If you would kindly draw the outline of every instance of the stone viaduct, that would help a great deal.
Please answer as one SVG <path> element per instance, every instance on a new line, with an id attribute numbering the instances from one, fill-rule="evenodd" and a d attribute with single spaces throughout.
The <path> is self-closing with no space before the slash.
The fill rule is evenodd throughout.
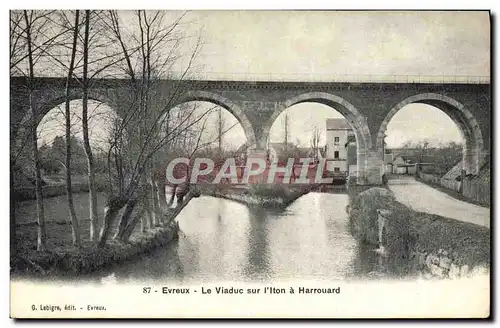
<path id="1" fill-rule="evenodd" d="M 184 81 L 165 80 L 156 82 L 153 91 L 155 102 L 161 110 L 167 110 L 188 101 L 207 101 L 221 106 L 231 112 L 240 121 L 250 145 L 250 155 L 259 156 L 265 152 L 270 129 L 273 123 L 280 113 L 292 105 L 307 102 L 314 102 L 330 106 L 344 115 L 355 132 L 357 143 L 358 183 L 363 184 L 380 184 L 382 180 L 383 168 L 382 154 L 384 137 L 388 123 L 395 113 L 404 106 L 413 103 L 429 104 L 442 110 L 457 124 L 465 140 L 463 158 L 464 168 L 467 174 L 477 174 L 490 150 L 492 116 L 490 84 L 430 83 L 363 83 L 341 82 L 270 82 L 194 80 Z M 94 80 L 89 98 L 107 104 L 119 114 L 125 108 L 130 108 L 130 94 L 127 90 L 128 80 L 114 79 Z M 64 101 L 65 79 L 59 78 L 37 78 L 32 99 L 39 120 L 51 109 Z M 28 96 L 25 78 L 11 76 L 10 88 L 11 141 L 18 137 L 20 127 L 29 116 Z M 76 87 L 71 95 L 73 99 L 81 98 L 81 92 Z"/>

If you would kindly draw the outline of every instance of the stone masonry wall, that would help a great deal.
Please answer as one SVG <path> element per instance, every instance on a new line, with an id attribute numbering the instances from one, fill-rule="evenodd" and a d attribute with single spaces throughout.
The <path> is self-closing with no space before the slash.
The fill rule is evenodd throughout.
<path id="1" fill-rule="evenodd" d="M 468 265 L 461 263 L 460 255 L 453 251 L 440 249 L 436 251 L 429 251 L 422 249 L 414 249 L 411 253 L 413 259 L 421 276 L 425 278 L 449 278 L 453 279 L 465 277 L 478 270 L 477 268 L 471 271 Z"/>

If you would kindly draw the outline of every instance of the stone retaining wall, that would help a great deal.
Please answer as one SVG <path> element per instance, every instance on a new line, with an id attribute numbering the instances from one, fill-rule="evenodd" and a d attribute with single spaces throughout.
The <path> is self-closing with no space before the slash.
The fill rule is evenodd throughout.
<path id="1" fill-rule="evenodd" d="M 430 246 L 425 242 L 426 238 L 417 238 L 414 244 L 411 245 L 409 250 L 410 266 L 414 267 L 419 275 L 425 278 L 449 278 L 453 279 L 467 277 L 478 272 L 488 271 L 488 269 L 480 265 L 476 265 L 472 267 L 466 263 L 465 259 L 468 254 L 464 254 L 464 247 L 459 251 L 453 247 L 444 249 L 435 247 L 440 243 Z M 377 209 L 379 241 L 380 245 L 383 246 L 383 233 L 385 236 L 385 226 L 390 222 L 392 215 L 391 211 L 383 209 Z M 452 232 L 450 225 L 450 233 Z"/>
<path id="2" fill-rule="evenodd" d="M 421 275 L 425 278 L 448 278 L 455 279 L 469 276 L 471 273 L 469 266 L 467 264 L 463 264 L 458 253 L 441 249 L 437 251 L 415 250 L 411 253 L 414 260 Z"/>

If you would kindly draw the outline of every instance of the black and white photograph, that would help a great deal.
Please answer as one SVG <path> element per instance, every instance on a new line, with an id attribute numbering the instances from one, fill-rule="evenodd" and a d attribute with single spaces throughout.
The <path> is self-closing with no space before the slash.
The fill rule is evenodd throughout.
<path id="1" fill-rule="evenodd" d="M 400 318 L 489 318 L 491 314 L 491 175 L 493 132 L 491 73 L 492 12 L 485 10 L 240 10 L 10 9 L 9 14 L 10 46 L 9 113 L 10 151 L 10 318 L 132 318 L 136 319 L 265 318 L 395 319 Z"/>

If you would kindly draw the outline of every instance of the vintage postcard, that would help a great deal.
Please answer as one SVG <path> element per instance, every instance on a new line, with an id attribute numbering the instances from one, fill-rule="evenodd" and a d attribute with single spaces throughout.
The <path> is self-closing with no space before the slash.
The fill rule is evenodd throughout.
<path id="1" fill-rule="evenodd" d="M 490 229 L 492 116 L 490 73 L 491 19 L 490 11 L 229 11 L 129 10 L 10 10 L 10 317 L 19 319 L 28 318 L 488 318 L 490 314 L 491 233 Z"/>

